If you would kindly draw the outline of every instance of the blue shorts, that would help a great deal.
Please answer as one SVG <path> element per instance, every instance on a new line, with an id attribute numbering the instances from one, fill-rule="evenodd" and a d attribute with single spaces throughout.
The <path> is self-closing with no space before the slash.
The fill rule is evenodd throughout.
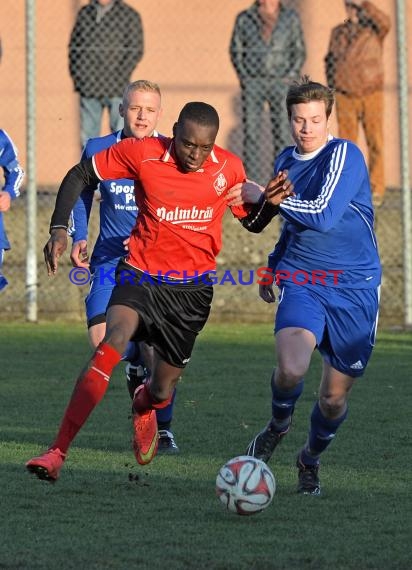
<path id="1" fill-rule="evenodd" d="M 278 307 L 275 322 L 275 333 L 286 327 L 296 327 L 303 328 L 312 332 L 316 339 L 318 349 L 322 356 L 332 367 L 346 375 L 353 377 L 358 377 L 362 376 L 370 358 L 375 341 L 378 318 L 379 300 L 379 289 L 342 289 L 334 287 L 321 286 L 312 288 L 291 284 L 286 284 L 281 288 Z"/>
<path id="2" fill-rule="evenodd" d="M 89 328 L 94 325 L 106 322 L 106 311 L 115 283 L 115 271 L 118 263 L 118 259 L 108 262 L 94 265 L 91 270 L 90 290 L 85 300 L 86 310 L 87 324 Z"/>

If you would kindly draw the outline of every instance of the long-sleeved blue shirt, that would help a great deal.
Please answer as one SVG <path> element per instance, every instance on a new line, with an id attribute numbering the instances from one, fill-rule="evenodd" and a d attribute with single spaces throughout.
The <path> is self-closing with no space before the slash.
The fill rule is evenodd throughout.
<path id="1" fill-rule="evenodd" d="M 332 137 L 325 146 L 311 154 L 299 155 L 295 147 L 288 147 L 276 158 L 275 171 L 288 170 L 296 195 L 285 200 L 280 207 L 280 212 L 285 222 L 280 238 L 268 261 L 272 271 L 288 272 L 291 276 L 304 271 L 309 277 L 309 285 L 313 284 L 311 276 L 320 271 L 327 275 L 324 284 L 342 288 L 361 289 L 376 288 L 381 282 L 381 269 L 376 238 L 373 227 L 374 219 L 368 171 L 362 152 L 353 142 Z"/>
<path id="2" fill-rule="evenodd" d="M 124 240 L 129 237 L 138 215 L 138 209 L 135 202 L 134 181 L 125 179 L 101 181 L 98 187 L 101 196 L 100 207 L 100 220 L 99 233 L 93 251 L 91 259 L 91 265 L 116 260 L 125 254 Z M 88 226 L 95 188 L 90 187 L 82 192 L 72 212 L 70 234 L 73 238 L 73 242 L 88 239 Z M 99 151 L 106 149 L 122 139 L 122 130 L 105 136 L 91 139 L 86 143 L 81 160 L 90 158 Z M 153 136 L 159 136 L 156 131 Z"/>
<path id="3" fill-rule="evenodd" d="M 0 129 L 0 166 L 2 167 L 4 174 L 4 185 L 2 190 L 8 192 L 13 200 L 20 195 L 20 189 L 24 176 L 24 172 L 18 161 L 17 155 L 17 151 L 12 141 L 9 136 L 5 131 Z M 10 244 L 5 231 L 3 217 L 3 213 L 0 211 L 0 249 L 6 250 L 10 248 Z"/>

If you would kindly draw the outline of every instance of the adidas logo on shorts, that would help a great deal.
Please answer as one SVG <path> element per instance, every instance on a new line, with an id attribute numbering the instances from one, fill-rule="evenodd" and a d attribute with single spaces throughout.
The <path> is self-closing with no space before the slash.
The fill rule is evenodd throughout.
<path id="1" fill-rule="evenodd" d="M 352 369 L 360 370 L 364 368 L 364 367 L 361 361 L 359 359 L 358 361 L 351 365 L 350 366 L 351 370 Z"/>

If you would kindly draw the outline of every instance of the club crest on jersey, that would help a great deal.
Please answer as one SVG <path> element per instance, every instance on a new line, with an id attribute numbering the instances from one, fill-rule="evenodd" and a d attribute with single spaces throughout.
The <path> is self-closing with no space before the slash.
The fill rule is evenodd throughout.
<path id="1" fill-rule="evenodd" d="M 226 190 L 228 185 L 227 181 L 223 173 L 220 173 L 214 183 L 214 188 L 218 196 L 219 196 Z"/>

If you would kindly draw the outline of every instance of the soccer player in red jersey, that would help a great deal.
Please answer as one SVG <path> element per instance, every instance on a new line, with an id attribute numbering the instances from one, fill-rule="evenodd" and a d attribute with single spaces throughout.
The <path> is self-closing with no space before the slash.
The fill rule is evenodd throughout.
<path id="1" fill-rule="evenodd" d="M 131 338 L 148 342 L 154 349 L 154 360 L 151 378 L 137 390 L 133 401 L 134 453 L 139 464 L 149 463 L 156 454 L 158 437 L 155 410 L 168 405 L 175 385 L 190 358 L 196 337 L 207 321 L 213 296 L 213 287 L 207 273 L 216 268 L 216 257 L 221 247 L 222 219 L 228 204 L 228 192 L 230 188 L 246 180 L 243 164 L 237 156 L 215 145 L 219 124 L 219 117 L 214 107 L 202 102 L 192 102 L 184 106 L 173 129 L 173 138 L 126 139 L 80 163 L 68 172 L 59 189 L 50 228 L 51 237 L 43 249 L 49 276 L 57 272 L 59 258 L 67 247 L 67 222 L 74 203 L 84 187 L 105 179 L 129 178 L 135 180 L 135 192 L 139 213 L 131 235 L 128 256 L 119 262 L 116 273 L 116 283 L 108 306 L 105 337 L 78 378 L 55 441 L 44 454 L 27 462 L 26 467 L 41 479 L 55 481 L 58 477 L 70 444 L 106 391 L 111 374 Z M 277 212 L 277 205 L 293 193 L 293 187 L 283 171 L 270 182 L 262 195 L 256 194 L 256 204 L 229 207 L 245 228 L 253 232 L 260 232 Z"/>

